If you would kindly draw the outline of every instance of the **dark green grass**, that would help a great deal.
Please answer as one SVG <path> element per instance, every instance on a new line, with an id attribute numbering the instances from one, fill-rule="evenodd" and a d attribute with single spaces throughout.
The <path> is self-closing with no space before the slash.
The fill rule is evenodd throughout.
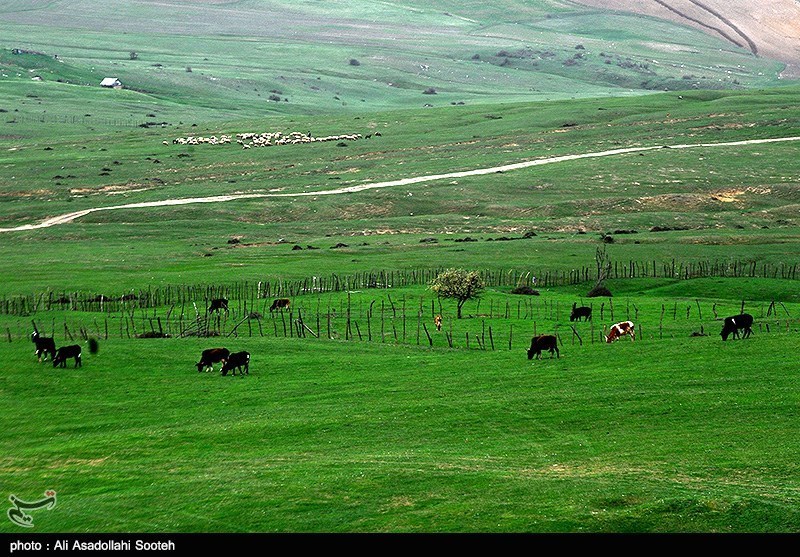
<path id="1" fill-rule="evenodd" d="M 797 444 L 790 442 L 797 425 L 796 369 L 783 354 L 797 347 L 796 333 L 726 343 L 710 338 L 691 343 L 651 341 L 590 346 L 565 352 L 560 359 L 529 362 L 519 353 L 434 350 L 362 343 L 260 339 L 239 339 L 225 344 L 254 353 L 249 378 L 196 373 L 192 364 L 209 341 L 108 341 L 78 369 L 57 370 L 34 362 L 28 343 L 2 344 L 0 352 L 8 368 L 2 379 L 4 486 L 19 497 L 35 497 L 48 487 L 58 491 L 58 507 L 35 515 L 36 531 L 88 532 L 97 531 L 269 531 L 720 532 L 795 532 L 797 527 Z"/>

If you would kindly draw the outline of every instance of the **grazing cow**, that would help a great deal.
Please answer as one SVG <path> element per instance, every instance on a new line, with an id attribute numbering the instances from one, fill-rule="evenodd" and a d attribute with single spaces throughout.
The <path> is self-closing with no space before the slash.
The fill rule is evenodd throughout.
<path id="1" fill-rule="evenodd" d="M 290 299 L 275 299 L 272 304 L 269 311 L 272 312 L 277 309 L 288 308 L 290 307 Z"/>
<path id="2" fill-rule="evenodd" d="M 727 340 L 728 336 L 732 333 L 734 339 L 739 338 L 739 329 L 743 330 L 742 338 L 748 338 L 752 332 L 753 316 L 749 314 L 740 314 L 735 316 L 731 316 L 724 319 L 724 324 L 721 335 L 723 341 Z"/>
<path id="3" fill-rule="evenodd" d="M 592 308 L 587 306 L 577 307 L 576 303 L 573 304 L 570 316 L 570 321 L 581 321 L 582 319 L 587 321 L 591 320 Z"/>
<path id="4" fill-rule="evenodd" d="M 635 341 L 635 327 L 633 322 L 629 321 L 625 321 L 612 325 L 612 326 L 606 338 L 606 342 L 610 344 L 625 335 L 630 335 L 631 341 Z"/>
<path id="5" fill-rule="evenodd" d="M 557 337 L 553 335 L 540 335 L 538 336 L 532 337 L 531 345 L 527 352 L 528 359 L 531 360 L 535 356 L 539 359 L 541 359 L 541 353 L 548 350 L 551 354 L 551 360 L 554 353 L 559 359 L 560 356 Z"/>
<path id="6" fill-rule="evenodd" d="M 58 349 L 52 361 L 54 367 L 66 367 L 66 358 L 75 358 L 75 368 L 82 367 L 81 356 L 81 349 L 80 345 L 72 345 L 68 346 L 65 346 Z"/>
<path id="7" fill-rule="evenodd" d="M 442 326 L 442 316 L 437 314 L 434 318 L 434 324 L 436 328 L 437 331 L 440 331 Z"/>
<path id="8" fill-rule="evenodd" d="M 216 311 L 223 310 L 228 314 L 228 300 L 224 298 L 215 299 L 211 300 L 211 303 L 208 310 L 209 313 Z"/>
<path id="9" fill-rule="evenodd" d="M 230 351 L 226 348 L 214 348 L 210 349 L 204 350 L 201 355 L 200 361 L 196 365 L 199 373 L 209 368 L 213 372 L 213 363 L 221 362 L 230 356 Z"/>
<path id="10" fill-rule="evenodd" d="M 53 338 L 45 337 L 41 337 L 37 331 L 34 331 L 30 336 L 36 347 L 35 353 L 39 362 L 46 360 L 48 352 L 52 359 L 56 353 L 56 346 Z"/>
<path id="11" fill-rule="evenodd" d="M 249 375 L 249 366 L 250 356 L 249 352 L 244 351 L 230 354 L 229 357 L 224 360 L 221 372 L 223 376 L 227 375 L 228 371 L 233 371 L 232 375 L 236 376 L 236 370 L 238 369 L 241 375 L 245 373 Z"/>

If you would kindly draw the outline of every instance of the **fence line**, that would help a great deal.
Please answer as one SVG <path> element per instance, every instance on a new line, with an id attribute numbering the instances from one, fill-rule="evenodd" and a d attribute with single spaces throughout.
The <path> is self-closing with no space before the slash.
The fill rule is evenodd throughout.
<path id="1" fill-rule="evenodd" d="M 343 275 L 316 276 L 297 279 L 247 280 L 225 285 L 210 285 L 206 284 L 153 286 L 132 290 L 125 294 L 111 296 L 86 292 L 48 291 L 25 295 L 3 296 L 0 300 L 0 314 L 19 316 L 25 316 L 39 311 L 66 310 L 100 312 L 110 314 L 162 307 L 179 308 L 183 315 L 189 307 L 199 314 L 205 313 L 211 300 L 223 297 L 233 302 L 241 314 L 246 307 L 251 312 L 265 313 L 267 299 L 368 289 L 386 289 L 427 284 L 445 268 L 422 269 L 370 271 Z M 716 261 L 675 262 L 674 258 L 671 262 L 643 261 L 615 262 L 607 279 L 656 278 L 670 278 L 682 280 L 710 277 L 729 277 L 768 278 L 794 280 L 798 278 L 798 264 L 773 264 L 730 260 Z M 594 266 L 585 266 L 576 269 L 535 272 L 531 270 L 497 269 L 479 271 L 487 287 L 533 286 L 542 288 L 580 284 L 596 280 L 597 272 Z"/>
<path id="2" fill-rule="evenodd" d="M 454 315 L 446 314 L 447 326 L 440 331 L 427 328 L 433 321 L 428 315 L 426 298 L 405 296 L 377 306 L 376 301 L 354 300 L 349 297 L 335 305 L 322 306 L 318 297 L 316 302 L 264 315 L 258 312 L 240 314 L 220 312 L 208 313 L 177 311 L 171 306 L 166 315 L 142 308 L 103 315 L 40 317 L 31 320 L 24 318 L 6 322 L 3 333 L 8 342 L 30 342 L 30 330 L 35 329 L 45 336 L 54 336 L 59 344 L 94 338 L 101 340 L 174 337 L 217 337 L 219 342 L 230 342 L 241 337 L 311 338 L 372 343 L 387 343 L 456 349 L 461 348 L 497 351 L 527 349 L 533 334 L 557 334 L 561 346 L 605 343 L 607 319 L 634 318 L 637 326 L 637 340 L 662 340 L 668 338 L 717 335 L 718 330 L 711 331 L 706 327 L 723 319 L 717 312 L 717 303 L 681 300 L 669 305 L 664 303 L 640 320 L 640 309 L 629 301 L 617 300 L 616 313 L 612 298 L 592 302 L 594 317 L 590 322 L 565 323 L 569 312 L 561 313 L 559 302 L 531 297 L 518 301 L 526 306 L 523 319 L 509 318 L 510 308 L 490 306 L 488 314 L 478 312 L 463 320 L 457 320 Z M 800 321 L 779 301 L 750 303 L 747 308 L 758 320 L 758 333 L 799 331 Z M 664 330 L 665 320 L 680 323 Z M 453 323 L 461 323 L 461 332 L 454 334 Z M 416 334 L 406 334 L 416 326 Z"/>

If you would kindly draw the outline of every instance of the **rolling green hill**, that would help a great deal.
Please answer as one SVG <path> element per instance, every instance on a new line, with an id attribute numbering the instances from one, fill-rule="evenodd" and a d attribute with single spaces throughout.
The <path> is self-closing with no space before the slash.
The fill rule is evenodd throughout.
<path id="1" fill-rule="evenodd" d="M 57 98 L 58 109 L 47 111 L 47 117 L 101 112 L 103 104 L 94 90 L 103 76 L 119 77 L 125 86 L 141 95 L 116 94 L 123 107 L 118 116 L 138 123 L 153 119 L 146 115 L 156 112 L 159 123 L 227 118 L 240 114 L 262 115 L 371 110 L 404 107 L 628 95 L 667 90 L 737 88 L 777 84 L 782 65 L 687 28 L 659 20 L 582 7 L 572 3 L 541 0 L 534 2 L 383 2 L 347 1 L 325 2 L 172 2 L 167 10 L 161 3 L 83 0 L 79 2 L 5 3 L 1 11 L 5 25 L 0 48 L 27 50 L 60 57 L 61 71 L 50 62 L 36 65 L 29 55 L 3 56 L 0 92 L 26 84 L 34 70 L 44 79 L 74 83 L 77 74 L 82 87 L 38 88 Z M 44 113 L 27 106 L 22 114 L 30 117 Z"/>

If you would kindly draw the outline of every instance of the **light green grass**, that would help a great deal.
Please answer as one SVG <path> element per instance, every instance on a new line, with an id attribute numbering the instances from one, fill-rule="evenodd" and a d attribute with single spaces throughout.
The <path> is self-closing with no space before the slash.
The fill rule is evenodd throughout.
<path id="1" fill-rule="evenodd" d="M 143 92 L 125 115 L 130 123 L 146 121 L 149 112 L 172 124 L 229 118 L 234 114 L 317 114 L 456 104 L 578 98 L 694 88 L 723 89 L 776 85 L 783 64 L 761 58 L 690 28 L 654 19 L 547 1 L 480 3 L 423 2 L 418 5 L 360 2 L 240 2 L 229 4 L 175 2 L 168 8 L 141 2 L 101 2 L 85 0 L 66 8 L 55 2 L 25 7 L 5 6 L 1 49 L 22 48 L 60 57 L 66 80 L 82 87 L 61 86 L 57 105 L 44 114 L 40 107 L 27 107 L 22 116 L 55 117 L 91 113 L 99 126 L 104 103 L 92 93 L 103 76 L 119 77 L 128 88 Z M 0 88 L 30 81 L 32 64 L 2 58 Z M 422 95 L 428 87 L 437 90 L 437 95 Z M 126 104 L 128 97 L 120 93 L 114 97 Z M 269 101 L 275 91 L 281 101 Z"/>

